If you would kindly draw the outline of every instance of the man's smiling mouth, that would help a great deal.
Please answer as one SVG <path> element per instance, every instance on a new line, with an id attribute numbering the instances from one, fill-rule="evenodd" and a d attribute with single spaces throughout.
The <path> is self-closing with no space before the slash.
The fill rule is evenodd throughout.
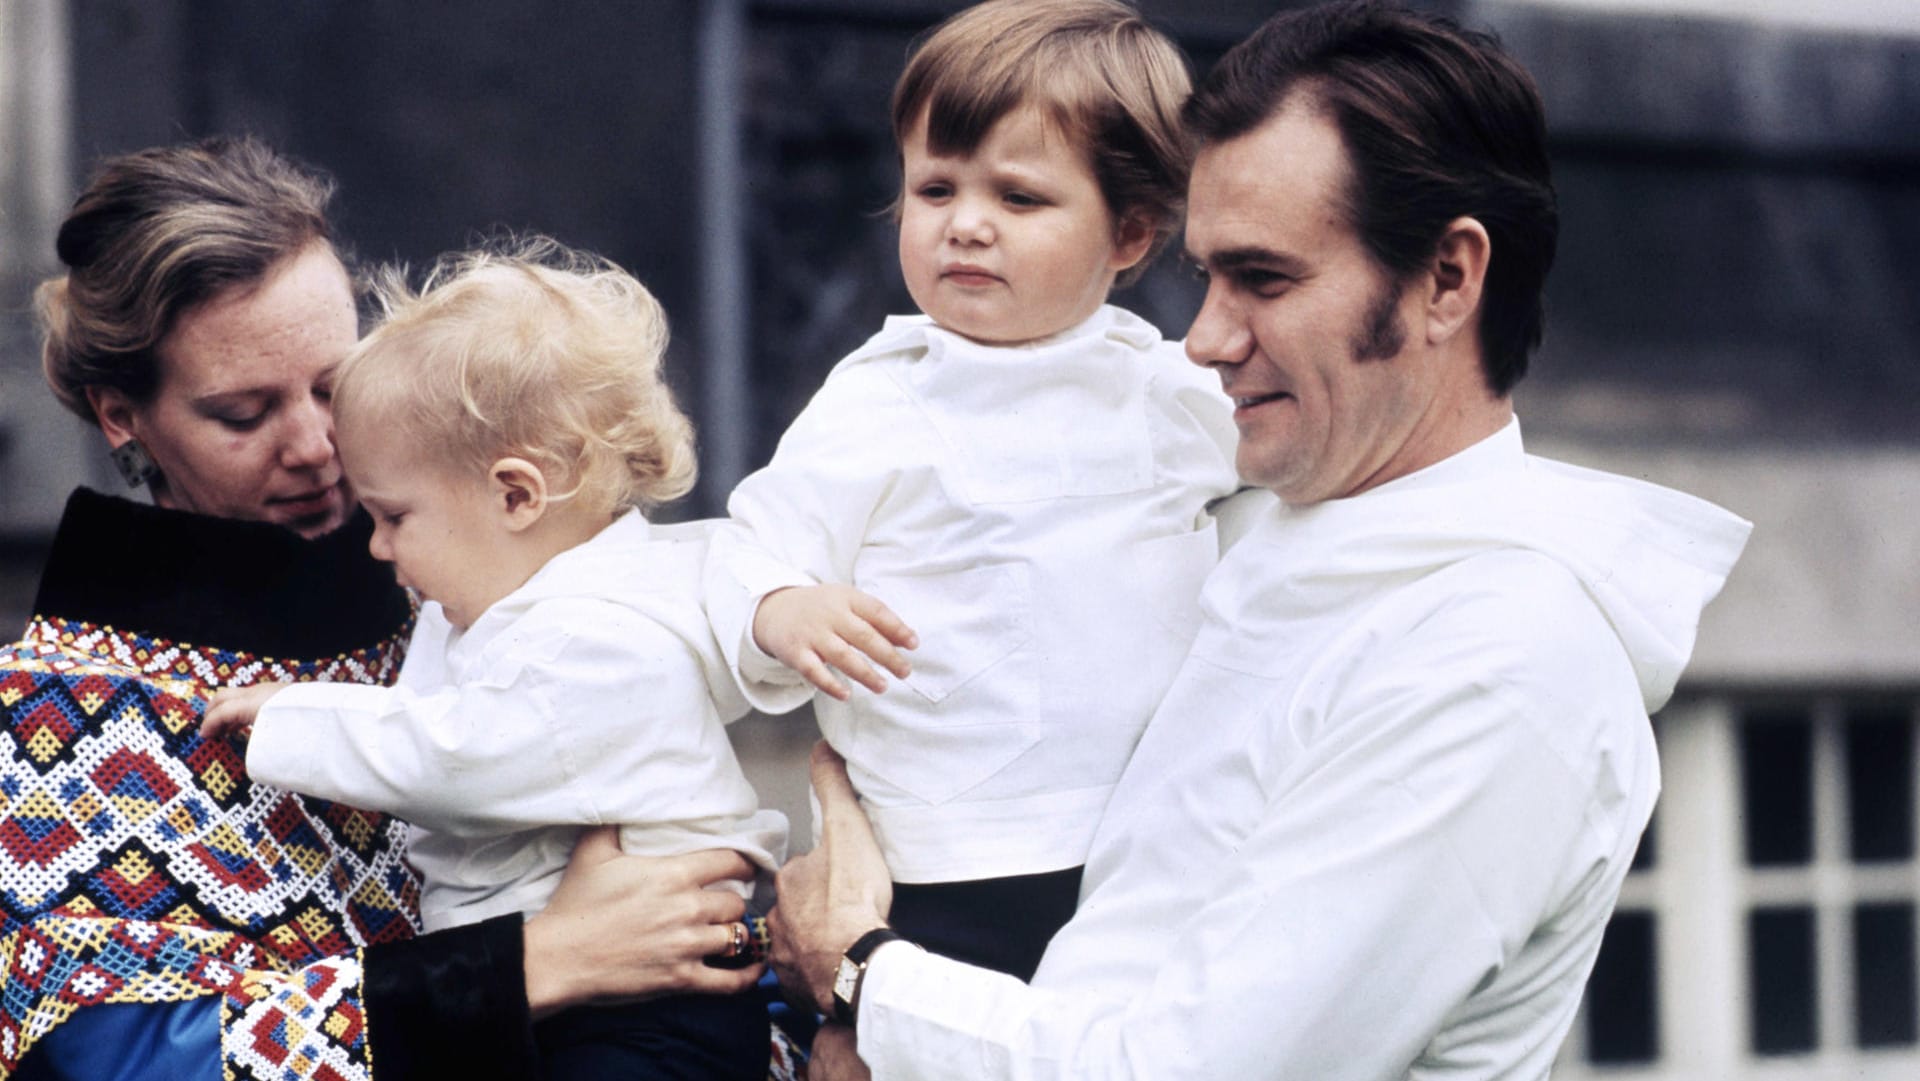
<path id="1" fill-rule="evenodd" d="M 1251 396 L 1234 396 L 1232 400 L 1237 408 L 1243 409 L 1249 408 L 1291 396 L 1285 392 L 1276 392 L 1270 394 Z"/>

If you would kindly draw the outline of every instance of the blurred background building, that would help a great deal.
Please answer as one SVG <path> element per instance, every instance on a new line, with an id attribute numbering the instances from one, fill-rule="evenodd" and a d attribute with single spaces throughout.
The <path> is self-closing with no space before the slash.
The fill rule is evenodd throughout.
<path id="1" fill-rule="evenodd" d="M 1477 2 L 1429 4 L 1497 30 L 1537 76 L 1548 106 L 1564 225 L 1545 345 L 1517 400 L 1532 449 L 1695 491 L 1757 521 L 1750 550 L 1709 616 L 1681 695 L 1659 720 L 1667 787 L 1559 1075 L 1635 1079 L 1910 1079 L 1920 1067 L 1920 873 L 1915 735 L 1920 719 L 1920 72 L 1920 7 L 1909 0 L 1669 0 Z M 66 492 L 79 483 L 114 490 L 100 438 L 58 408 L 41 385 L 27 298 L 53 266 L 52 233 L 91 163 L 102 155 L 216 132 L 248 130 L 338 175 L 344 231 L 362 260 L 423 262 L 492 229 L 537 229 L 620 260 L 654 286 L 675 318 L 674 376 L 702 431 L 705 480 L 679 514 L 718 513 L 730 484 L 759 463 L 828 368 L 892 312 L 909 310 L 883 211 L 896 185 L 885 98 L 912 36 L 959 5 L 947 0 L 561 0 L 546 4 L 420 0 L 0 0 L 0 621 L 20 621 Z M 767 798 L 805 822 L 802 759 L 813 732 L 806 718 L 753 719 L 734 729 Z M 1205 66 L 1276 6 L 1252 0 L 1145 1 L 1142 6 Z M 1197 287 L 1164 265 L 1121 299 L 1178 337 L 1198 303 Z"/>

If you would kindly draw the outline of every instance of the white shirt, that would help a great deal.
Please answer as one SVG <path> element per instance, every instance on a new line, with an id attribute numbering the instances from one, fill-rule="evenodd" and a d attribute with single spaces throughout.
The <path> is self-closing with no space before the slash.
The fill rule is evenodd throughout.
<path id="1" fill-rule="evenodd" d="M 1621 882 L 1658 792 L 1657 764 L 1647 713 L 1664 703 L 1692 647 L 1699 614 L 1739 554 L 1748 524 L 1677 492 L 1526 456 L 1512 427 L 1447 461 L 1354 498 L 1295 508 L 1279 506 L 1228 554 L 1205 588 L 1206 624 L 1115 794 L 1093 846 L 1077 914 L 1053 941 L 1031 985 L 895 945 L 875 952 L 861 994 L 858 1047 L 878 1078 L 1348 1078 L 1543 1078 L 1570 1023 Z"/>
<path id="2" fill-rule="evenodd" d="M 428 931 L 541 908 L 554 890 L 582 826 L 621 823 L 621 847 L 631 854 L 664 855 L 732 847 L 770 871 L 784 855 L 787 823 L 778 812 L 761 810 L 722 726 L 746 712 L 712 637 L 697 596 L 706 545 L 702 527 L 652 527 L 635 511 L 620 518 L 590 540 L 553 558 L 519 589 L 488 608 L 464 634 L 449 625 L 437 604 L 425 604 L 399 679 L 392 688 L 315 683 L 289 686 L 273 696 L 257 717 L 247 753 L 248 771 L 257 781 L 399 816 L 413 825 L 408 856 L 423 878 L 421 909 Z"/>
<path id="3" fill-rule="evenodd" d="M 816 699 L 816 714 L 827 739 L 843 754 L 897 880 L 935 882 L 1051 871 L 1079 865 L 1109 794 L 1199 622 L 1198 587 L 1218 559 L 1219 542 L 1206 505 L 1234 489 L 1232 408 L 1215 381 L 1142 319 L 1105 306 L 1086 322 L 1056 337 L 1021 347 L 987 347 L 941 329 L 924 316 L 890 318 L 878 335 L 840 363 L 783 438 L 771 464 L 739 484 L 728 505 L 735 527 L 716 540 L 707 600 L 714 628 L 756 706 L 778 713 L 806 701 L 809 689 L 775 663 L 756 661 L 750 625 L 759 598 L 781 585 L 848 583 L 882 600 L 919 634 L 910 677 L 877 696 L 855 687 L 851 702 Z"/>

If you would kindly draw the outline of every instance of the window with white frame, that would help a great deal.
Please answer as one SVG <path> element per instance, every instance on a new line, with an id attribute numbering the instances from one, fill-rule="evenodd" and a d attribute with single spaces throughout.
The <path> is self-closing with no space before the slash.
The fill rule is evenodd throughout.
<path id="1" fill-rule="evenodd" d="M 1657 721 L 1665 791 L 1598 958 L 1583 1011 L 1555 1073 L 1557 1077 L 1870 1079 L 1920 1076 L 1920 861 L 1916 861 L 1917 779 L 1915 695 L 1859 694 L 1699 697 L 1674 704 Z"/>

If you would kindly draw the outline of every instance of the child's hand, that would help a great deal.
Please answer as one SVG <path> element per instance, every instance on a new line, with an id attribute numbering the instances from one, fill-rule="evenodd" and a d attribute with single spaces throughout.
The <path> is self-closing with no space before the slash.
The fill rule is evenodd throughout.
<path id="1" fill-rule="evenodd" d="M 885 691 L 886 681 L 868 662 L 869 658 L 900 679 L 912 670 L 899 650 L 917 647 L 917 634 L 873 596 L 841 584 L 781 588 L 762 599 L 753 619 L 753 638 L 758 647 L 792 669 L 819 690 L 839 700 L 847 700 L 851 689 L 832 671 L 836 669 L 876 694 Z"/>
<path id="2" fill-rule="evenodd" d="M 200 731 L 201 736 L 208 739 L 235 734 L 249 736 L 255 719 L 260 709 L 272 695 L 286 684 L 268 681 L 241 688 L 227 688 L 216 692 L 204 713 Z"/>

